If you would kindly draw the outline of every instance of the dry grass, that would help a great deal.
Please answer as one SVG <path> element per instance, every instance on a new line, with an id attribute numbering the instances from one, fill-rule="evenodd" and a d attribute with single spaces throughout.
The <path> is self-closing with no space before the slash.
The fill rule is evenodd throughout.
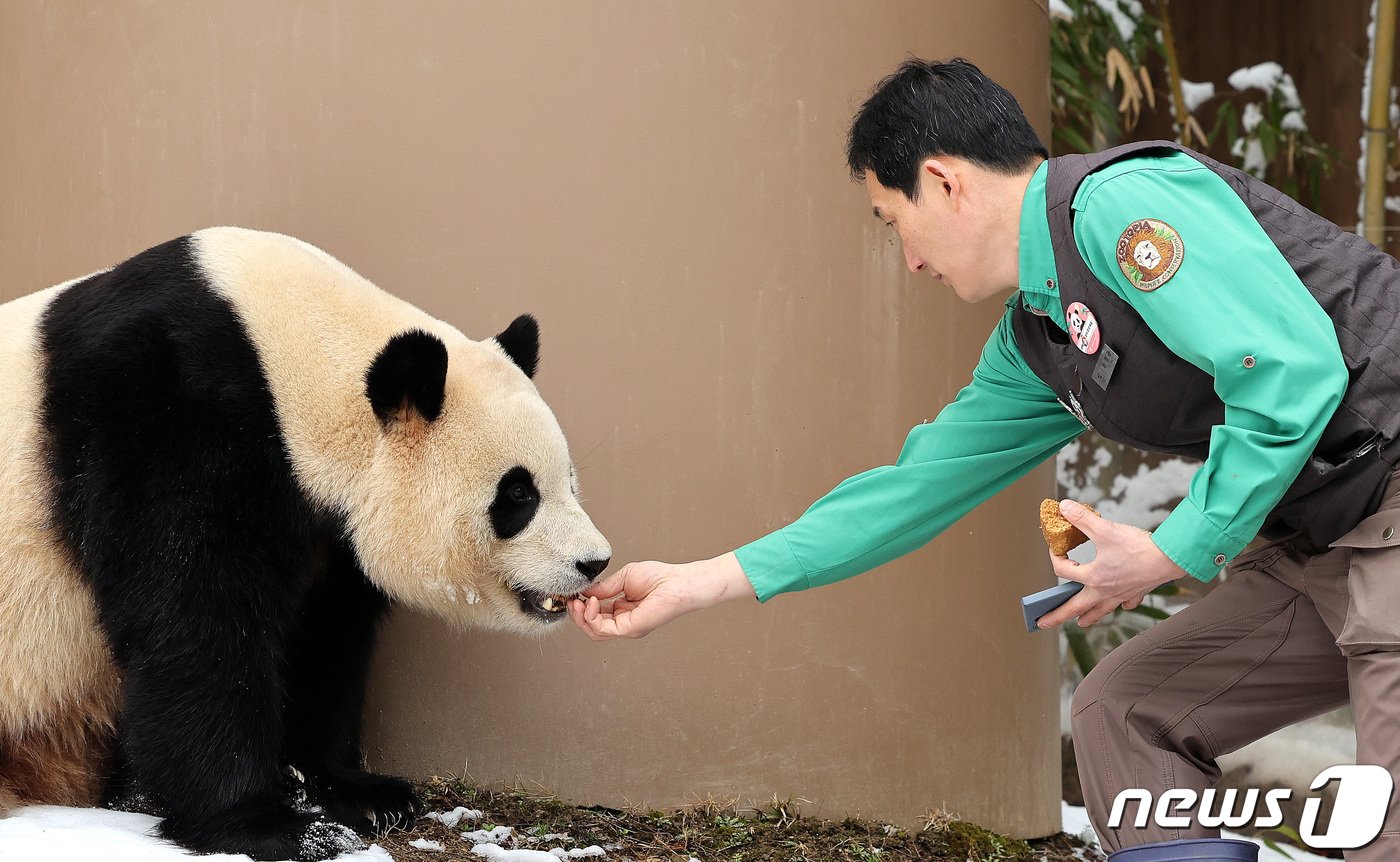
<path id="1" fill-rule="evenodd" d="M 463 821 L 455 829 L 422 817 L 411 831 L 397 831 L 376 840 L 399 862 L 481 861 L 471 853 L 472 842 L 460 837 L 463 832 L 510 825 L 514 832 L 500 846 L 546 851 L 552 848 L 581 849 L 596 845 L 608 851 L 602 862 L 689 862 L 912 862 L 917 859 L 955 862 L 1079 862 L 1103 857 L 1066 835 L 1030 842 L 1005 838 L 937 811 L 927 816 L 925 828 L 913 833 L 887 824 L 854 819 L 830 821 L 800 815 L 800 800 L 776 800 L 760 809 L 740 808 L 738 799 L 707 799 L 673 812 L 571 806 L 545 794 L 519 788 L 490 790 L 453 779 L 432 779 L 418 786 L 429 811 L 446 812 L 460 806 L 484 812 L 480 821 Z M 409 845 L 416 838 L 442 843 L 445 851 L 420 850 Z M 541 839 L 546 835 L 568 835 L 564 838 Z"/>

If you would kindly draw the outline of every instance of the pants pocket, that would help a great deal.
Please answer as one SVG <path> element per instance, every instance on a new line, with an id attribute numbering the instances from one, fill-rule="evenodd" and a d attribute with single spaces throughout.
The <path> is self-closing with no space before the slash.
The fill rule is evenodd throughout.
<path id="1" fill-rule="evenodd" d="M 1338 647 L 1347 656 L 1400 649 L 1400 510 L 1386 509 L 1367 518 L 1333 544 L 1333 548 L 1343 549 L 1346 555 L 1346 581 L 1347 600 L 1345 620 L 1337 636 Z"/>

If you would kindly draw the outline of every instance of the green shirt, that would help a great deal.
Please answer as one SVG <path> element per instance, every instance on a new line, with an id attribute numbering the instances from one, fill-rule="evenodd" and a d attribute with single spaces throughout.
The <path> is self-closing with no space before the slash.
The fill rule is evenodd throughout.
<path id="1" fill-rule="evenodd" d="M 1131 305 L 1170 350 L 1213 376 L 1226 418 L 1211 434 L 1209 457 L 1192 479 L 1186 498 L 1152 534 L 1156 545 L 1181 568 L 1202 581 L 1209 580 L 1251 540 L 1310 455 L 1349 382 L 1332 323 L 1234 191 L 1211 170 L 1184 153 L 1126 158 L 1086 178 L 1073 198 L 1075 243 L 1093 275 Z M 913 427 L 896 461 L 850 477 L 813 504 L 796 522 L 736 550 L 737 557 L 760 599 L 846 579 L 921 547 L 960 517 L 1053 454 L 1085 429 L 1027 365 L 1012 336 L 1011 309 L 1022 302 L 1065 327 L 1046 212 L 1044 163 L 1028 183 L 1020 219 L 1019 288 L 986 345 L 969 384 L 930 422 Z M 1116 245 L 1125 228 L 1142 217 L 1162 220 L 1176 229 L 1185 247 L 1179 270 L 1151 293 L 1134 288 L 1117 264 Z"/>

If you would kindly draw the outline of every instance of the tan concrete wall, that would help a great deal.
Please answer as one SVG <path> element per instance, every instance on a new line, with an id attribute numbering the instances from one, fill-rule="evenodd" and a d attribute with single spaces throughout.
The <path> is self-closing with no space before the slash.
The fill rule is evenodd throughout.
<path id="1" fill-rule="evenodd" d="M 569 434 L 593 517 L 614 543 L 616 560 L 713 556 L 783 524 L 844 476 L 894 458 L 909 426 L 932 417 L 966 380 L 999 306 L 966 307 L 933 282 L 905 274 L 900 252 L 842 168 L 845 125 L 871 85 L 906 56 L 968 56 L 1020 95 L 1044 135 L 1048 116 L 1046 16 L 1033 0 L 699 2 L 57 3 L 14 1 L 0 9 L 0 292 L 6 298 L 103 266 L 158 241 L 209 224 L 234 223 L 289 232 L 325 247 L 380 284 L 482 338 L 527 309 L 544 325 L 540 386 Z M 1055 641 L 1022 632 L 1015 597 L 1051 582 L 1034 521 L 1035 501 L 1053 488 L 1044 468 L 913 556 L 851 583 L 685 619 L 641 642 L 594 645 L 569 628 L 541 642 L 454 632 L 404 611 L 388 627 L 374 677 L 368 731 L 372 765 L 409 774 L 468 773 L 479 781 L 533 781 L 576 801 L 667 806 L 707 797 L 805 797 L 807 813 L 877 815 L 907 823 L 940 806 L 1021 836 L 1057 831 L 1059 786 Z"/>

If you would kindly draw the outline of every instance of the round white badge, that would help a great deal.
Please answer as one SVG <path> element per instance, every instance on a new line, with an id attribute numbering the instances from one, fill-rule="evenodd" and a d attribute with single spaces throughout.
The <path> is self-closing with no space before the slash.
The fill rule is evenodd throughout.
<path id="1" fill-rule="evenodd" d="M 1093 313 L 1082 302 L 1074 302 L 1066 310 L 1066 321 L 1071 340 L 1076 348 L 1088 355 L 1094 354 L 1099 349 L 1101 336 L 1099 325 Z"/>

